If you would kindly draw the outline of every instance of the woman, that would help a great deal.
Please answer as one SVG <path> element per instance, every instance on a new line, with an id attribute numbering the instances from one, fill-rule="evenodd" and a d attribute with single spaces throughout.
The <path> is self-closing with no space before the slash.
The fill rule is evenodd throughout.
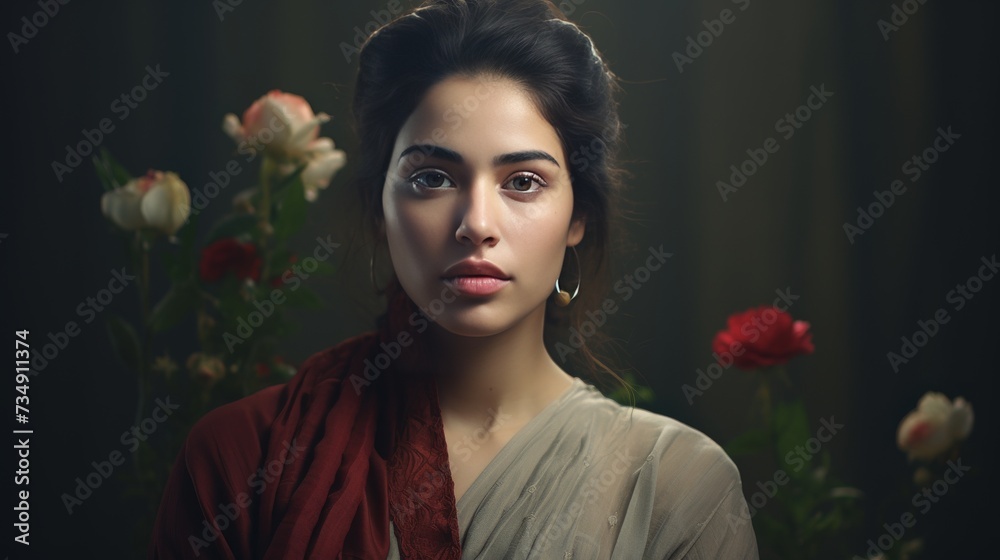
<path id="1" fill-rule="evenodd" d="M 669 418 L 616 403 L 557 365 L 546 345 L 574 351 L 600 368 L 582 340 L 560 339 L 566 328 L 601 310 L 608 281 L 608 246 L 619 181 L 613 159 L 619 136 L 614 79 L 588 37 L 546 0 L 433 0 L 376 31 L 362 47 L 353 109 L 362 149 L 357 181 L 369 228 L 387 248 L 395 274 L 386 288 L 389 305 L 377 328 L 312 356 L 291 381 L 211 411 L 195 426 L 177 460 L 160 508 L 150 553 L 153 558 L 691 558 L 758 558 L 737 468 L 718 445 L 699 432 Z"/>

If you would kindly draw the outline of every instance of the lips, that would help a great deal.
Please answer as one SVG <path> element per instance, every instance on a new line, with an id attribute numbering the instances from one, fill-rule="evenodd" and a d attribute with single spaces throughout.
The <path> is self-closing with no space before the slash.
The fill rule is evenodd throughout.
<path id="1" fill-rule="evenodd" d="M 467 259 L 449 267 L 442 276 L 443 279 L 449 279 L 459 277 L 490 277 L 505 280 L 509 280 L 511 277 L 495 264 L 485 260 L 479 260 L 479 261 Z"/>

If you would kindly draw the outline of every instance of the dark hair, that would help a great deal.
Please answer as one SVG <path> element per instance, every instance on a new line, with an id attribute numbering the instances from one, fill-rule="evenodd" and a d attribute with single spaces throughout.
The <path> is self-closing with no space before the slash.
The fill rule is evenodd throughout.
<path id="1" fill-rule="evenodd" d="M 550 297 L 546 311 L 545 342 L 550 352 L 567 353 L 587 367 L 593 382 L 601 381 L 601 372 L 615 378 L 631 394 L 631 386 L 594 354 L 592 348 L 609 341 L 598 327 L 570 340 L 571 327 L 580 332 L 588 311 L 598 312 L 611 286 L 611 240 L 620 238 L 614 218 L 619 216 L 623 172 L 616 159 L 622 129 L 614 96 L 620 86 L 587 35 L 564 17 L 552 2 L 545 0 L 431 0 L 375 31 L 361 47 L 353 106 L 354 126 L 360 140 L 360 160 L 354 180 L 363 208 L 361 215 L 367 233 L 378 237 L 384 218 L 381 193 L 397 133 L 431 86 L 448 77 L 458 75 L 472 78 L 484 75 L 512 80 L 524 88 L 560 137 L 569 165 L 574 195 L 573 218 L 586 217 L 585 235 L 577 248 L 583 282 L 578 296 L 566 309 L 556 306 Z M 575 287 L 576 262 L 568 254 L 560 278 L 561 286 Z"/>

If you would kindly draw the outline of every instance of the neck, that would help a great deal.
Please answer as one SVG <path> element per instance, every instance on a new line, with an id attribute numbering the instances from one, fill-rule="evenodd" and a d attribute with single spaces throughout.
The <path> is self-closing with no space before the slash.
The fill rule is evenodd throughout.
<path id="1" fill-rule="evenodd" d="M 543 339 L 544 309 L 543 305 L 505 331 L 489 336 L 478 337 L 458 336 L 435 324 L 429 332 L 430 356 L 434 356 L 434 369 L 442 418 L 460 423 L 481 424 L 484 418 L 509 419 L 516 425 L 533 417 L 567 389 L 572 380 L 552 359 L 545 348 Z"/>

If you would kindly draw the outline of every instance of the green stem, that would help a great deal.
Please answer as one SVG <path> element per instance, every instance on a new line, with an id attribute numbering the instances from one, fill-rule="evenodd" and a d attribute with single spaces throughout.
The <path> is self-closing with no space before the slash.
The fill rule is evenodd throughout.
<path id="1" fill-rule="evenodd" d="M 766 374 L 761 374 L 761 383 L 758 389 L 757 395 L 760 403 L 762 417 L 765 425 L 770 431 L 771 427 L 771 411 L 772 407 L 771 390 Z"/>
<path id="2" fill-rule="evenodd" d="M 149 284 L 150 280 L 148 247 L 141 231 L 137 231 L 135 236 L 134 259 L 138 269 L 138 278 L 137 287 L 139 292 L 142 336 L 137 377 L 137 400 L 135 418 L 136 425 L 141 422 L 147 388 L 147 379 L 148 362 L 150 357 L 151 335 L 149 327 Z"/>
<path id="3" fill-rule="evenodd" d="M 268 277 L 270 260 L 268 252 L 269 246 L 269 238 L 272 232 L 271 217 L 271 182 L 276 170 L 276 164 L 273 159 L 265 155 L 261 165 L 260 173 L 261 195 L 261 205 L 258 213 L 259 217 L 260 245 L 262 259 L 261 282 L 266 282 Z"/>
<path id="4" fill-rule="evenodd" d="M 133 262 L 137 269 L 138 278 L 137 287 L 139 293 L 141 320 L 142 338 L 138 363 L 137 380 L 137 391 L 135 413 L 135 426 L 141 423 L 148 390 L 148 383 L 149 361 L 151 357 L 151 330 L 149 326 L 150 315 L 149 302 L 150 279 L 149 250 L 148 244 L 141 231 L 136 231 L 133 257 Z M 137 473 L 141 470 L 140 461 L 136 460 L 133 464 Z"/>

